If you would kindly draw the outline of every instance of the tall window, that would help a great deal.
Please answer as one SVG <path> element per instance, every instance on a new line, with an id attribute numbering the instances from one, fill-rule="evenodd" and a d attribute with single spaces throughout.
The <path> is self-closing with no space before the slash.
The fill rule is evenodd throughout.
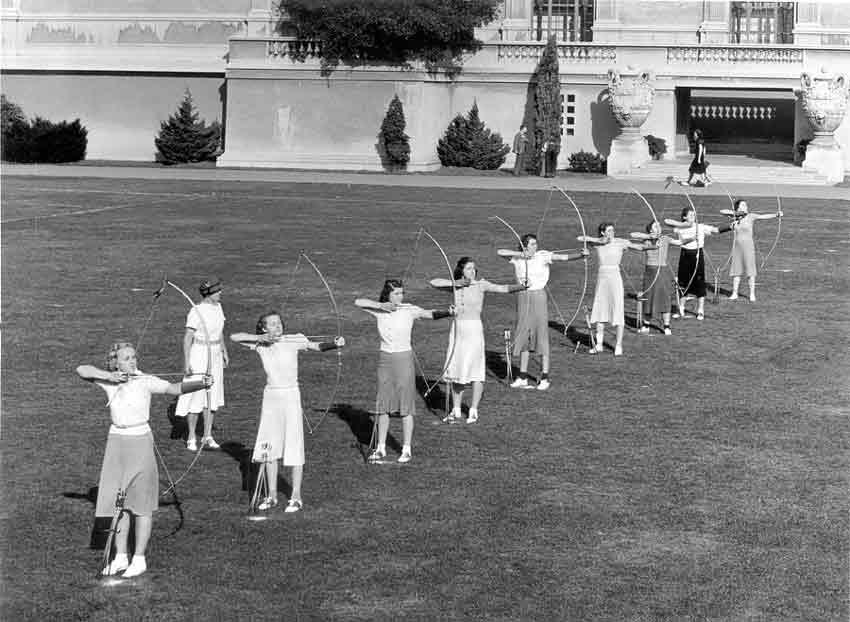
<path id="1" fill-rule="evenodd" d="M 788 44 L 793 43 L 794 11 L 795 2 L 731 2 L 730 13 L 730 38 L 733 43 Z"/>
<path id="2" fill-rule="evenodd" d="M 594 0 L 534 0 L 535 34 L 537 41 L 545 40 L 549 26 L 548 22 L 549 6 L 550 2 L 552 9 L 552 33 L 557 39 L 565 41 L 592 41 L 592 32 L 594 9 Z"/>

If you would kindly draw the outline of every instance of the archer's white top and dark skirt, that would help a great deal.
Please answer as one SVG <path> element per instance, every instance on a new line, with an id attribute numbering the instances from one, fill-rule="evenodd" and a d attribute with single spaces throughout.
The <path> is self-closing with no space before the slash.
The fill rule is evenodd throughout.
<path id="1" fill-rule="evenodd" d="M 613 238 L 609 243 L 595 246 L 599 265 L 594 299 L 590 319 L 591 323 L 609 323 L 614 326 L 624 326 L 624 291 L 622 277 L 620 271 L 620 263 L 623 252 L 628 245 L 628 241 L 620 238 Z"/>
<path id="2" fill-rule="evenodd" d="M 275 461 L 282 458 L 284 466 L 302 466 L 305 462 L 305 457 L 301 399 L 298 381 L 298 352 L 308 349 L 309 340 L 302 334 L 286 335 L 279 341 L 273 343 L 252 345 L 262 362 L 267 378 L 263 394 L 259 427 L 252 457 L 253 462 Z"/>
<path id="3" fill-rule="evenodd" d="M 414 305 L 402 304 L 395 311 L 386 312 L 362 309 L 375 317 L 381 341 L 377 373 L 378 382 L 375 412 L 379 414 L 390 414 L 397 413 L 403 416 L 414 415 L 416 411 L 416 393 L 414 360 L 411 342 L 412 327 L 414 320 L 431 317 L 430 312 Z"/>
<path id="4" fill-rule="evenodd" d="M 757 275 L 755 251 L 755 247 L 753 235 L 754 220 L 750 214 L 738 219 L 733 241 L 732 259 L 729 271 L 729 275 L 733 277 L 738 276 L 754 277 Z"/>
<path id="5" fill-rule="evenodd" d="M 676 232 L 680 240 L 688 238 L 688 242 L 682 243 L 677 273 L 677 278 L 680 294 L 693 296 L 701 298 L 706 296 L 704 253 L 703 249 L 706 235 L 719 232 L 717 228 L 710 225 L 700 224 L 693 224 L 689 226 L 677 228 Z"/>
<path id="6" fill-rule="evenodd" d="M 646 263 L 643 281 L 644 294 L 643 311 L 644 316 L 659 316 L 670 311 L 672 299 L 672 281 L 671 276 L 667 271 L 669 249 L 671 238 L 663 235 L 658 238 L 655 247 L 645 251 Z"/>
<path id="7" fill-rule="evenodd" d="M 454 320 L 454 326 L 450 333 L 447 353 L 445 379 L 456 384 L 468 384 L 472 382 L 484 382 L 486 374 L 485 357 L 485 339 L 481 315 L 486 292 L 509 293 L 508 285 L 498 285 L 482 279 L 455 290 L 455 303 L 456 314 Z"/>
<path id="8" fill-rule="evenodd" d="M 158 473 L 149 419 L 151 394 L 165 394 L 170 385 L 167 381 L 138 372 L 126 382 L 119 384 L 96 382 L 107 393 L 112 424 L 109 430 L 99 481 L 96 508 L 96 517 L 110 517 L 114 514 L 117 494 L 120 489 L 127 493 L 123 508 L 138 516 L 148 516 L 158 509 Z"/>
<path id="9" fill-rule="evenodd" d="M 200 303 L 192 308 L 187 316 L 186 327 L 194 330 L 194 337 L 190 352 L 190 367 L 193 374 L 205 374 L 208 366 L 207 359 L 209 353 L 212 358 L 210 373 L 213 378 L 213 386 L 209 389 L 210 399 L 210 410 L 215 411 L 224 405 L 224 396 L 222 340 L 225 317 L 220 304 Z M 175 416 L 184 417 L 189 413 L 203 413 L 206 403 L 207 390 L 181 394 L 176 405 Z M 198 375 L 186 379 L 198 379 Z"/>
<path id="10" fill-rule="evenodd" d="M 517 281 L 520 285 L 526 280 L 529 288 L 519 291 L 517 297 L 517 324 L 514 333 L 513 355 L 517 356 L 524 352 L 533 352 L 547 357 L 550 353 L 548 323 L 548 302 L 546 288 L 549 278 L 552 252 L 540 249 L 531 258 L 513 257 L 510 261 L 514 267 Z"/>

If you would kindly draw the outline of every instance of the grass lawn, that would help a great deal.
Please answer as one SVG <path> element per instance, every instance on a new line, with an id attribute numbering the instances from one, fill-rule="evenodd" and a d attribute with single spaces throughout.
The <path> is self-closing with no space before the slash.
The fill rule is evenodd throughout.
<path id="1" fill-rule="evenodd" d="M 553 327 L 552 388 L 547 392 L 509 390 L 504 384 L 502 330 L 513 325 L 513 297 L 490 294 L 484 306 L 489 375 L 478 425 L 440 423 L 442 392 L 420 407 L 410 465 L 365 466 L 359 444 L 369 440 L 378 344 L 374 319 L 353 306 L 356 296 L 377 297 L 384 277 L 407 275 L 407 300 L 427 307 L 447 305 L 445 294 L 427 288 L 426 279 L 448 274 L 441 252 L 427 238 L 413 244 L 422 225 L 440 242 L 453 264 L 461 254 L 473 256 L 487 279 L 507 283 L 512 271 L 494 250 L 516 245 L 511 232 L 488 217 L 499 215 L 522 232 L 540 230 L 544 249 L 576 248 L 579 225 L 573 208 L 549 193 L 269 184 L 3 178 L 2 518 L 3 620 L 675 620 L 846 620 L 848 616 L 848 445 L 849 203 L 787 199 L 779 243 L 759 276 L 758 300 L 706 304 L 707 319 L 675 321 L 672 336 L 626 334 L 624 357 L 588 356 L 582 313 L 565 336 Z M 255 436 L 264 377 L 257 355 L 233 346 L 216 436 L 224 451 L 205 452 L 178 487 L 180 505 L 168 495 L 156 516 L 145 576 L 108 587 L 97 580 L 99 553 L 88 548 L 94 511 L 91 490 L 97 483 L 109 418 L 103 392 L 75 377 L 80 363 L 100 364 L 112 340 L 137 341 L 147 318 L 154 313 L 139 349 L 141 370 L 164 374 L 179 372 L 186 301 L 169 290 L 152 310 L 151 294 L 164 274 L 196 297 L 198 283 L 209 274 L 223 279 L 227 332 L 250 331 L 261 311 L 282 307 L 290 330 L 318 336 L 336 332 L 336 318 L 321 280 L 305 263 L 293 271 L 303 248 L 327 276 L 343 317 L 343 374 L 329 414 L 307 440 L 303 512 L 258 523 L 247 521 L 246 460 Z M 615 221 L 620 236 L 643 228 L 651 215 L 635 196 L 575 193 L 589 231 L 605 220 Z M 336 354 L 306 353 L 299 359 L 304 408 L 314 424 L 320 421 L 336 381 Z M 585 279 L 579 261 L 553 267 L 551 319 L 556 326 L 578 308 Z M 171 434 L 167 398 L 154 398 L 150 422 L 171 476 L 182 475 L 193 456 Z M 419 322 L 413 343 L 429 382 L 442 371 L 450 323 Z M 728 200 L 694 196 L 700 221 L 720 223 Z M 660 218 L 676 216 L 686 200 L 675 192 L 650 198 Z M 709 238 L 710 273 L 727 260 L 730 234 Z M 770 250 L 778 221 L 756 223 L 760 254 Z M 624 262 L 627 293 L 640 281 L 640 258 Z M 755 213 L 776 210 L 774 197 L 746 197 Z M 594 263 L 583 304 L 593 302 Z M 390 435 L 400 441 L 400 423 L 393 420 Z M 634 300 L 627 300 L 627 320 L 633 320 Z"/>

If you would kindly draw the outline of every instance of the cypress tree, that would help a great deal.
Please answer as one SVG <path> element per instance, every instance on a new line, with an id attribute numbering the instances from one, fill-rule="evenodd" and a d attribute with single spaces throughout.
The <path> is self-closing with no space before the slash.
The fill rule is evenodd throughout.
<path id="1" fill-rule="evenodd" d="M 170 164 L 214 160 L 219 152 L 221 129 L 219 124 L 216 120 L 208 126 L 204 120 L 199 120 L 199 115 L 195 109 L 190 91 L 187 89 L 184 97 L 175 115 L 169 116 L 168 121 L 162 122 L 159 135 L 155 140 L 157 151 L 156 158 L 159 163 Z"/>
<path id="2" fill-rule="evenodd" d="M 535 117 L 532 156 L 529 160 L 529 167 L 536 171 L 540 171 L 541 157 L 541 150 L 544 143 L 548 143 L 551 150 L 559 154 L 561 146 L 563 117 L 563 103 L 561 97 L 561 93 L 556 41 L 554 37 L 548 40 L 537 68 L 537 80 L 535 90 Z"/>
<path id="3" fill-rule="evenodd" d="M 386 114 L 382 122 L 380 130 L 380 143 L 387 162 L 392 167 L 404 168 L 410 160 L 410 154 L 409 137 L 405 132 L 406 123 L 402 103 L 396 94 L 390 103 Z"/>

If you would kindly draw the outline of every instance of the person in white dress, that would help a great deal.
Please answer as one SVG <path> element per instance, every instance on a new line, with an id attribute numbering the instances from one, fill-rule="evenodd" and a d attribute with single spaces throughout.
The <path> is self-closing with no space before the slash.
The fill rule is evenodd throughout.
<path id="1" fill-rule="evenodd" d="M 258 509 L 264 511 L 278 506 L 277 488 L 278 462 L 282 459 L 283 465 L 292 468 L 292 494 L 284 512 L 291 513 L 303 509 L 301 489 L 305 459 L 301 398 L 298 380 L 298 353 L 305 350 L 314 351 L 326 351 L 345 346 L 345 339 L 338 335 L 333 342 L 313 342 L 302 334 L 284 334 L 284 323 L 279 313 L 274 311 L 262 315 L 257 322 L 255 334 L 245 333 L 235 333 L 230 336 L 231 340 L 257 352 L 267 376 L 262 401 L 260 421 L 252 458 L 254 462 L 260 462 L 268 483 L 268 496 L 259 502 Z"/>
<path id="2" fill-rule="evenodd" d="M 471 384 L 472 397 L 468 413 L 467 423 L 475 423 L 479 417 L 478 407 L 482 397 L 486 373 L 485 360 L 485 340 L 481 315 L 486 292 L 511 293 L 526 289 L 525 284 L 495 284 L 479 277 L 475 262 L 470 257 L 461 257 L 453 272 L 453 282 L 442 277 L 429 281 L 433 287 L 446 290 L 454 290 L 455 323 L 450 335 L 444 377 L 451 384 L 452 410 L 446 418 L 447 422 L 462 419 L 462 400 L 465 387 Z"/>
<path id="3" fill-rule="evenodd" d="M 214 380 L 212 391 L 183 395 L 178 399 L 175 415 L 186 418 L 188 428 L 187 449 L 195 452 L 198 448 L 196 433 L 197 422 L 199 414 L 209 412 L 209 416 L 204 416 L 203 427 L 202 447 L 218 450 L 219 446 L 211 434 L 216 411 L 224 405 L 224 392 L 223 373 L 229 362 L 228 353 L 223 337 L 225 318 L 220 302 L 222 293 L 222 284 L 215 278 L 203 282 L 199 288 L 202 298 L 201 302 L 193 306 L 188 313 L 183 341 L 184 363 L 184 373 L 188 379 L 209 372 Z"/>
<path id="4" fill-rule="evenodd" d="M 781 209 L 772 214 L 761 214 L 749 212 L 747 202 L 743 200 L 737 200 L 734 205 L 734 210 L 721 210 L 721 213 L 731 217 L 735 224 L 735 229 L 729 274 L 732 278 L 732 292 L 728 299 L 733 300 L 738 299 L 741 277 L 746 276 L 748 280 L 749 292 L 749 300 L 755 303 L 755 279 L 757 275 L 754 234 L 754 221 L 771 219 L 783 216 Z"/>

